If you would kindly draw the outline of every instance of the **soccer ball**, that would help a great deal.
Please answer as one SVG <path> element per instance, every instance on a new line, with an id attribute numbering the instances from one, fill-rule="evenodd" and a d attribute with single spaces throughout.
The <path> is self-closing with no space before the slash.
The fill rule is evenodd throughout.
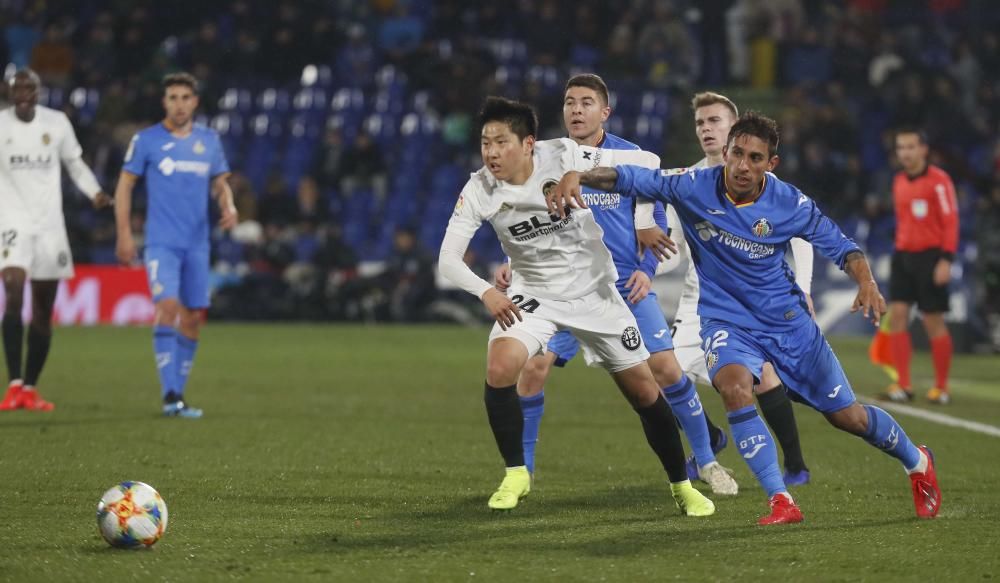
<path id="1" fill-rule="evenodd" d="M 166 504 L 158 492 L 147 484 L 136 481 L 127 481 L 116 485 L 105 492 L 97 506 L 97 522 L 102 536 L 111 546 L 133 549 L 149 547 L 162 537 L 167 527 L 168 515 Z"/>

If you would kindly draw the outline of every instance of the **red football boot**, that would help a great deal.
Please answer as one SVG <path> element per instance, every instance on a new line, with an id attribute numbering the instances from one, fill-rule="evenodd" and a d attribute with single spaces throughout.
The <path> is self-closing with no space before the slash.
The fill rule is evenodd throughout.
<path id="1" fill-rule="evenodd" d="M 758 525 L 789 524 L 803 522 L 804 516 L 799 508 L 787 493 L 778 493 L 770 498 L 769 503 L 771 510 L 771 514 L 758 520 Z"/>
<path id="2" fill-rule="evenodd" d="M 939 512 L 941 501 L 941 492 L 938 485 L 932 452 L 926 446 L 922 445 L 918 447 L 927 457 L 927 468 L 925 472 L 919 473 L 915 472 L 909 474 L 914 503 L 917 516 L 921 518 L 934 518 Z"/>
<path id="3" fill-rule="evenodd" d="M 45 400 L 40 396 L 35 388 L 25 388 L 20 392 L 19 405 L 22 409 L 47 412 L 54 410 L 54 404 Z"/>
<path id="4" fill-rule="evenodd" d="M 6 411 L 15 410 L 20 407 L 20 397 L 22 392 L 23 386 L 20 381 L 15 381 L 10 383 L 7 391 L 0 405 L 0 411 Z"/>

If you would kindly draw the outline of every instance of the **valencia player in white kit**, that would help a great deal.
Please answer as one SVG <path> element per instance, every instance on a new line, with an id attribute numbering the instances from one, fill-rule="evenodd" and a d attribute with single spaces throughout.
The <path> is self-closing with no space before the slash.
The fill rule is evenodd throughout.
<path id="1" fill-rule="evenodd" d="M 583 147 L 568 139 L 535 142 L 538 120 L 531 106 L 501 98 L 489 97 L 480 112 L 481 152 L 485 167 L 473 174 L 461 193 L 441 247 L 439 269 L 443 275 L 482 300 L 496 320 L 489 341 L 484 399 L 490 425 L 506 467 L 506 476 L 487 504 L 494 510 L 511 510 L 530 491 L 531 479 L 525 464 L 522 444 L 523 418 L 516 387 L 518 377 L 528 358 L 541 353 L 557 330 L 568 329 L 580 340 L 588 364 L 605 368 L 639 415 L 647 440 L 667 472 L 676 505 L 687 515 L 704 516 L 714 513 L 714 504 L 691 486 L 685 470 L 683 448 L 673 415 L 645 361 L 649 357 L 632 314 L 615 287 L 618 272 L 602 239 L 603 233 L 590 210 L 574 211 L 557 220 L 547 211 L 544 194 L 567 170 L 594 168 L 596 158 L 601 165 L 631 162 L 658 168 L 659 158 L 643 151 L 605 151 L 599 160 L 595 148 Z M 511 264 L 513 279 L 507 295 L 474 274 L 462 259 L 472 237 L 485 220 L 492 225 Z"/>
<path id="2" fill-rule="evenodd" d="M 65 167 L 75 185 L 100 208 L 109 204 L 111 200 L 102 190 L 91 170 L 81 159 L 82 151 L 69 120 L 64 113 L 38 105 L 39 77 L 29 69 L 21 69 L 10 80 L 12 106 L 0 112 L 0 266 L 6 298 L 2 327 L 3 342 L 9 378 L 8 389 L 0 405 L 0 410 L 22 409 L 48 411 L 54 408 L 53 404 L 41 398 L 35 388 L 49 351 L 52 334 L 51 320 L 59 280 L 71 278 L 74 272 L 63 212 L 61 181 L 61 166 Z M 22 370 L 24 324 L 21 318 L 25 283 L 30 277 L 32 293 L 32 318 L 27 334 L 27 359 Z"/>

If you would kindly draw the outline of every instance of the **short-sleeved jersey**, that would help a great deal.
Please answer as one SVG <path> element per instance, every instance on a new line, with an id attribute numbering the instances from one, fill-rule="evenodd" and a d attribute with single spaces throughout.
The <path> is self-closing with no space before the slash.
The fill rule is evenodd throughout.
<path id="1" fill-rule="evenodd" d="M 604 231 L 604 242 L 610 251 L 618 273 L 617 287 L 620 291 L 625 292 L 624 286 L 633 273 L 640 268 L 652 278 L 659 263 L 651 251 L 647 251 L 644 257 L 639 256 L 634 215 L 634 199 L 622 198 L 620 194 L 603 192 L 585 186 L 582 190 L 582 197 L 594 214 L 595 219 Z M 598 145 L 596 154 L 585 159 L 595 158 L 591 167 L 598 166 L 606 150 L 640 150 L 639 146 L 612 134 L 605 132 L 603 139 Z M 667 223 L 662 203 L 657 203 L 653 213 L 657 223 L 664 229 Z"/>
<path id="2" fill-rule="evenodd" d="M 897 223 L 895 241 L 896 251 L 916 252 L 932 249 L 940 249 L 945 252 L 953 254 L 957 251 L 959 227 L 957 203 L 954 186 L 948 174 L 938 166 L 928 165 L 924 172 L 914 177 L 907 176 L 904 172 L 896 173 L 893 184 L 893 196 Z"/>
<path id="3" fill-rule="evenodd" d="M 64 228 L 62 205 L 61 162 L 79 158 L 82 151 L 69 120 L 63 112 L 36 105 L 34 118 L 28 123 L 17 118 L 12 107 L 0 111 L 0 223 L 6 226 L 14 226 L 29 232 L 44 232 L 50 229 Z"/>
<path id="4" fill-rule="evenodd" d="M 461 192 L 447 230 L 462 237 L 471 238 L 484 221 L 489 221 L 497 234 L 505 254 L 510 258 L 512 274 L 519 287 L 539 297 L 566 300 L 580 298 L 604 286 L 614 284 L 618 276 L 610 253 L 602 240 L 603 232 L 589 209 L 572 209 L 565 219 L 548 214 L 544 191 L 556 185 L 567 171 L 592 169 L 597 149 L 581 146 L 566 138 L 536 142 L 533 157 L 534 171 L 524 184 L 514 185 L 495 179 L 485 167 L 473 174 Z M 649 152 L 604 150 L 600 165 L 607 166 L 626 161 L 658 168 L 659 158 Z"/>
<path id="5" fill-rule="evenodd" d="M 124 171 L 145 178 L 148 197 L 145 242 L 147 246 L 162 246 L 176 248 L 203 248 L 209 246 L 209 220 L 208 205 L 211 179 L 230 170 L 218 135 L 214 130 L 198 124 L 194 125 L 190 134 L 184 137 L 176 137 L 161 123 L 142 130 L 134 136 L 125 157 Z"/>
<path id="6" fill-rule="evenodd" d="M 834 223 L 819 210 L 814 201 L 793 186 L 769 173 L 765 175 L 762 195 L 753 203 L 735 204 L 727 194 L 723 166 L 696 170 L 687 168 L 657 171 L 628 166 L 618 166 L 617 190 L 627 196 L 643 196 L 671 204 L 679 216 L 700 283 L 699 316 L 729 322 L 750 330 L 772 331 L 797 327 L 810 318 L 802 289 L 796 284 L 794 274 L 785 259 L 789 240 L 796 236 L 810 242 L 824 255 L 842 267 L 847 254 L 860 249 Z"/>

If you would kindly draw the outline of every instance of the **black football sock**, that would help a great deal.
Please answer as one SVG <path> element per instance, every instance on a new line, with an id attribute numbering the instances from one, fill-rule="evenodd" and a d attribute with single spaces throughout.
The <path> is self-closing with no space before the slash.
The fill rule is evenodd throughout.
<path id="1" fill-rule="evenodd" d="M 715 446 L 722 438 L 723 431 L 711 421 L 707 410 L 703 410 L 703 414 L 709 434 L 710 440 L 714 452 Z"/>
<path id="2" fill-rule="evenodd" d="M 787 394 L 787 390 L 784 385 L 780 385 L 774 389 L 757 395 L 761 411 L 764 417 L 781 446 L 784 456 L 784 465 L 786 470 L 790 472 L 797 472 L 807 470 L 802 454 L 792 403 Z"/>
<path id="3" fill-rule="evenodd" d="M 652 405 L 635 409 L 640 416 L 647 441 L 660 460 L 666 472 L 671 483 L 681 482 L 688 479 L 685 464 L 685 455 L 681 438 L 672 411 L 661 393 Z"/>
<path id="4" fill-rule="evenodd" d="M 35 386 L 39 378 L 47 358 L 50 349 L 52 336 L 51 334 L 45 334 L 36 330 L 33 326 L 29 326 L 27 338 L 27 351 L 26 372 L 24 382 L 25 386 Z"/>
<path id="5" fill-rule="evenodd" d="M 5 314 L 3 318 L 2 327 L 2 335 L 9 380 L 22 379 L 22 362 L 24 327 L 23 323 L 19 315 L 11 315 Z"/>
<path id="6" fill-rule="evenodd" d="M 525 466 L 522 438 L 524 422 L 520 401 L 516 389 L 516 385 L 505 387 L 495 388 L 485 383 L 484 400 L 490 425 L 498 447 L 507 467 Z"/>

